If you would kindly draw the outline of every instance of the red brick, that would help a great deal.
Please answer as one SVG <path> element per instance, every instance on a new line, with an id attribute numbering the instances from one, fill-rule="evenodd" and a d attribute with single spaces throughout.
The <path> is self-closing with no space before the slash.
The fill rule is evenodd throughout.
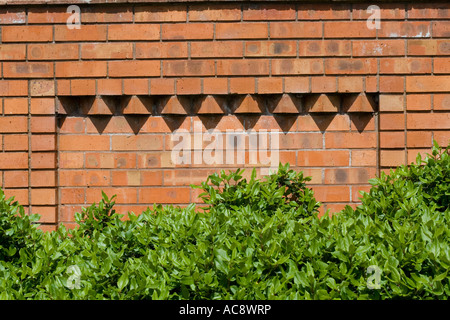
<path id="1" fill-rule="evenodd" d="M 214 4 L 214 6 L 207 4 L 194 4 L 189 6 L 189 21 L 237 21 L 241 20 L 241 6 L 238 4 Z"/>
<path id="2" fill-rule="evenodd" d="M 377 164 L 377 150 L 352 150 L 351 155 L 351 160 L 352 166 L 371 166 L 375 167 Z"/>
<path id="3" fill-rule="evenodd" d="M 141 61 L 143 60 L 135 61 L 126 60 L 124 61 L 110 61 L 108 65 L 108 72 L 110 77 L 150 77 L 159 76 L 161 72 L 160 61 Z"/>
<path id="4" fill-rule="evenodd" d="M 427 94 L 408 94 L 406 97 L 406 106 L 407 110 L 431 110 L 431 95 Z"/>
<path id="5" fill-rule="evenodd" d="M 84 164 L 84 153 L 80 152 L 71 152 L 69 153 L 65 152 L 61 152 L 59 155 L 59 168 L 68 169 L 76 169 L 83 168 Z"/>
<path id="6" fill-rule="evenodd" d="M 303 115 L 298 118 L 298 130 L 301 131 L 348 131 L 350 128 L 350 120 L 348 115 L 331 114 L 320 114 L 318 115 L 314 115 L 314 117 L 310 115 Z"/>
<path id="7" fill-rule="evenodd" d="M 6 115 L 10 115 L 27 114 L 28 112 L 28 99 L 26 98 L 7 98 L 9 99 L 4 99 L 4 114 Z"/>
<path id="8" fill-rule="evenodd" d="M 149 84 L 148 79 L 124 79 L 123 82 L 123 93 L 126 95 L 148 95 L 149 93 Z"/>
<path id="9" fill-rule="evenodd" d="M 322 38 L 322 22 L 270 22 L 270 35 L 271 39 L 280 38 Z M 251 33 L 253 31 L 249 30 L 247 31 Z M 263 26 L 260 27 L 263 28 Z"/>
<path id="10" fill-rule="evenodd" d="M 71 12 L 67 13 L 67 8 L 63 7 L 54 7 L 50 10 L 44 7 L 29 7 L 28 10 L 28 24 L 45 24 L 62 23 L 66 23 L 68 19 L 72 14 Z"/>
<path id="11" fill-rule="evenodd" d="M 83 188 L 60 188 L 60 202 L 63 204 L 77 204 L 84 203 L 85 195 L 85 189 Z"/>
<path id="12" fill-rule="evenodd" d="M 26 45 L 24 44 L 3 44 L 1 45 L 0 46 L 0 60 L 4 61 L 13 60 L 25 60 L 26 56 Z"/>
<path id="13" fill-rule="evenodd" d="M 268 23 L 256 22 L 245 22 L 243 23 L 217 23 L 215 31 L 216 33 L 216 39 L 267 39 L 268 35 Z"/>
<path id="14" fill-rule="evenodd" d="M 159 79 L 150 79 L 150 93 L 153 95 L 170 95 L 175 94 L 175 80 L 173 79 L 169 79 L 161 78 Z"/>
<path id="15" fill-rule="evenodd" d="M 257 4 L 253 4 L 249 5 L 245 5 L 243 11 L 243 20 L 296 20 L 296 13 L 295 6 L 288 4 L 285 5 L 281 4 L 265 4 L 261 5 Z"/>
<path id="16" fill-rule="evenodd" d="M 431 58 L 384 58 L 380 60 L 380 74 L 412 74 L 431 73 L 432 67 Z M 436 71 L 436 65 L 435 68 Z"/>
<path id="17" fill-rule="evenodd" d="M 102 23 L 115 22 L 113 23 L 122 22 L 133 22 L 133 13 L 131 7 L 121 6 L 89 6 L 81 8 L 81 21 L 83 24 L 88 23 Z"/>
<path id="18" fill-rule="evenodd" d="M 379 116 L 379 126 L 380 130 L 404 130 L 405 126 L 405 117 L 403 113 L 399 114 L 400 113 L 381 113 Z"/>
<path id="19" fill-rule="evenodd" d="M 404 96 L 400 94 L 396 94 L 392 95 L 381 94 L 379 97 L 379 107 L 380 111 L 384 112 L 388 112 L 403 111 L 404 109 Z"/>
<path id="20" fill-rule="evenodd" d="M 257 83 L 258 93 L 261 94 L 279 94 L 283 93 L 283 79 L 281 78 L 259 78 Z"/>
<path id="21" fill-rule="evenodd" d="M 361 132 L 363 133 L 355 132 L 326 132 L 325 135 L 325 148 L 357 148 L 375 148 L 377 145 L 376 133 L 368 132 Z"/>
<path id="22" fill-rule="evenodd" d="M 376 168 L 334 168 L 332 169 L 325 169 L 325 178 L 324 180 L 325 184 L 363 184 L 367 183 L 369 179 L 374 177 L 376 173 Z"/>
<path id="23" fill-rule="evenodd" d="M 377 60 L 369 58 L 365 59 L 355 59 L 340 58 L 332 59 L 334 58 L 325 59 L 324 66 L 326 74 L 377 74 Z"/>
<path id="24" fill-rule="evenodd" d="M 450 113 L 407 113 L 407 129 L 448 129 L 450 126 Z"/>
<path id="25" fill-rule="evenodd" d="M 408 19 L 450 19 L 450 7 L 448 3 L 435 3 L 431 6 L 424 3 L 416 3 L 412 4 L 408 4 Z"/>
<path id="26" fill-rule="evenodd" d="M 102 95 L 122 95 L 122 80 L 120 79 L 98 79 L 97 82 L 97 94 Z"/>
<path id="27" fill-rule="evenodd" d="M 0 10 L 0 24 L 25 24 L 26 22 L 26 13 L 24 9 L 18 8 L 7 8 Z"/>
<path id="28" fill-rule="evenodd" d="M 289 41 L 266 41 L 265 42 L 259 41 L 247 41 L 245 44 L 245 53 L 244 53 L 246 57 L 268 57 L 273 56 L 292 57 L 296 57 L 297 53 L 297 46 L 295 41 Z"/>
<path id="29" fill-rule="evenodd" d="M 348 4 L 323 4 L 317 3 L 311 4 L 299 3 L 298 8 L 298 19 L 301 20 L 350 20 L 350 9 Z"/>
<path id="30" fill-rule="evenodd" d="M 323 166 L 348 166 L 350 157 L 349 156 L 349 151 L 345 150 L 340 151 L 319 150 L 315 151 L 297 151 L 297 165 L 300 166 L 312 167 Z"/>
<path id="31" fill-rule="evenodd" d="M 353 56 L 405 56 L 405 45 L 404 40 L 354 40 L 352 43 L 352 48 Z"/>
<path id="32" fill-rule="evenodd" d="M 381 38 L 427 38 L 431 37 L 431 22 L 424 22 L 414 21 L 415 22 L 406 21 L 396 22 L 392 21 L 386 21 L 381 23 L 381 27 L 378 31 L 378 37 Z"/>
<path id="33" fill-rule="evenodd" d="M 84 150 L 88 151 L 95 150 L 109 150 L 110 142 L 110 137 L 106 136 L 88 135 L 61 135 L 59 138 L 59 150 L 64 151 L 75 151 Z"/>
<path id="34" fill-rule="evenodd" d="M 59 182 L 61 186 L 106 186 L 110 185 L 110 175 L 109 171 L 103 170 L 68 170 L 61 170 L 59 176 Z"/>
<path id="35" fill-rule="evenodd" d="M 186 42 L 139 42 L 135 44 L 136 52 L 136 59 L 165 59 L 184 58 L 188 58 L 188 46 Z M 192 52 L 192 46 L 191 49 Z"/>
<path id="36" fill-rule="evenodd" d="M 67 43 L 63 43 L 53 44 L 55 43 L 47 44 L 29 44 L 27 50 L 27 54 L 28 60 L 77 60 L 79 57 L 79 48 L 78 44 Z"/>
<path id="37" fill-rule="evenodd" d="M 378 92 L 378 81 L 380 77 L 378 76 L 367 76 L 369 77 L 365 77 L 365 92 Z M 401 78 L 399 77 L 389 77 L 392 78 Z M 403 83 L 402 85 L 402 92 L 403 90 Z M 380 90 L 381 92 L 381 89 Z"/>
<path id="38" fill-rule="evenodd" d="M 163 61 L 163 75 L 166 76 L 214 76 L 215 72 L 214 60 L 172 60 L 170 61 Z"/>
<path id="39" fill-rule="evenodd" d="M 444 148 L 448 146 L 450 139 L 450 131 L 436 131 L 433 133 L 433 137 L 440 146 Z"/>
<path id="40" fill-rule="evenodd" d="M 78 96 L 96 95 L 95 94 L 96 86 L 96 81 L 93 79 L 72 79 L 74 80 L 70 80 L 70 89 L 71 95 Z"/>
<path id="41" fill-rule="evenodd" d="M 29 204 L 28 197 L 28 189 L 5 189 L 4 192 L 7 199 L 11 198 L 9 197 L 14 197 L 14 201 L 18 201 L 19 204 L 23 206 L 25 206 Z"/>
<path id="42" fill-rule="evenodd" d="M 160 26 L 157 24 L 112 24 L 108 26 L 108 40 L 160 40 Z"/>
<path id="43" fill-rule="evenodd" d="M 400 3 L 377 3 L 377 5 L 380 9 L 380 13 L 381 19 L 386 20 L 405 20 L 406 14 L 405 5 Z M 363 3 L 355 3 L 352 8 L 352 18 L 355 20 L 367 20 L 374 12 L 367 10 L 370 5 Z"/>
<path id="44" fill-rule="evenodd" d="M 56 142 L 55 135 L 39 135 L 35 134 L 31 136 L 31 145 L 32 151 L 52 151 L 56 149 Z"/>
<path id="45" fill-rule="evenodd" d="M 405 164 L 405 150 L 381 150 L 380 153 L 380 165 L 383 167 L 396 167 Z"/>
<path id="46" fill-rule="evenodd" d="M 330 22 L 326 21 L 328 22 L 324 22 L 324 37 L 327 38 L 375 38 L 377 30 L 367 28 L 366 22 L 358 21 L 348 21 Z"/>
<path id="47" fill-rule="evenodd" d="M 162 40 L 183 40 L 181 39 L 190 40 L 200 40 L 213 39 L 214 33 L 213 24 L 188 23 L 190 24 L 162 24 L 161 35 Z M 216 35 L 219 26 L 217 24 Z"/>
<path id="48" fill-rule="evenodd" d="M 28 171 L 5 171 L 4 174 L 4 183 L 3 187 L 6 188 L 13 188 L 28 187 L 29 180 L 28 175 Z"/>
<path id="49" fill-rule="evenodd" d="M 57 211 L 55 206 L 33 206 L 32 209 L 32 213 L 40 215 L 40 219 L 37 221 L 40 223 L 56 223 L 57 221 Z M 54 225 L 46 225 L 42 224 L 37 227 L 40 228 L 46 232 L 50 232 L 56 230 L 58 226 Z"/>
<path id="50" fill-rule="evenodd" d="M 81 58 L 84 59 L 129 59 L 133 58 L 133 47 L 132 43 L 85 43 L 81 45 Z"/>
<path id="51" fill-rule="evenodd" d="M 405 87 L 404 82 L 405 84 L 405 80 L 404 77 L 398 76 L 380 76 L 379 79 L 379 87 L 380 87 L 379 91 L 385 93 L 397 93 L 404 92 Z"/>
<path id="52" fill-rule="evenodd" d="M 272 75 L 292 75 L 319 74 L 323 74 L 323 63 L 321 59 L 273 59 L 272 62 Z"/>
<path id="53" fill-rule="evenodd" d="M 34 133 L 55 133 L 56 131 L 56 118 L 52 116 L 51 117 L 43 116 L 33 116 L 31 119 L 31 132 Z"/>
<path id="54" fill-rule="evenodd" d="M 49 24 L 44 26 L 6 26 L 2 27 L 2 42 L 51 42 L 53 39 L 53 28 Z M 66 28 L 66 26 L 63 27 Z"/>
<path id="55" fill-rule="evenodd" d="M 56 168 L 56 154 L 53 152 L 33 152 L 31 159 L 31 168 L 34 169 L 47 169 Z"/>
<path id="56" fill-rule="evenodd" d="M 397 131 L 395 132 L 380 132 L 380 148 L 404 148 L 405 144 L 405 133 L 402 131 Z"/>
<path id="57" fill-rule="evenodd" d="M 311 92 L 315 93 L 319 93 L 336 92 L 337 90 L 337 78 L 335 77 L 331 77 L 325 76 L 327 77 L 312 77 L 311 80 Z"/>
<path id="58" fill-rule="evenodd" d="M 53 80 L 39 79 L 34 79 L 30 81 L 30 95 L 34 97 L 41 96 L 39 97 L 48 96 L 54 96 L 55 94 L 55 81 Z"/>
<path id="59" fill-rule="evenodd" d="M 86 190 L 86 201 L 89 203 L 94 203 L 94 202 L 98 203 L 99 199 L 101 199 L 102 195 L 102 191 L 106 193 L 110 198 L 114 195 L 116 195 L 115 202 L 118 204 L 126 204 L 137 203 L 137 188 L 113 188 L 110 187 L 106 188 L 90 188 Z M 126 206 L 127 209 L 132 207 Z M 136 213 L 142 212 L 143 210 L 140 211 Z M 116 206 L 116 211 L 118 208 Z M 130 209 L 126 211 L 131 211 Z"/>
<path id="60" fill-rule="evenodd" d="M 352 52 L 351 40 L 305 40 L 303 41 L 299 41 L 299 55 L 303 57 L 306 56 L 351 56 Z"/>
<path id="61" fill-rule="evenodd" d="M 175 188 L 159 187 L 154 187 L 152 188 L 139 188 L 139 203 L 151 204 L 156 203 L 190 203 L 190 188 L 182 187 Z"/>
<path id="62" fill-rule="evenodd" d="M 445 39 L 421 39 L 415 40 L 417 39 L 412 39 L 408 40 L 407 47 L 408 45 L 407 52 L 408 56 L 415 55 L 450 55 L 450 41 Z"/>
<path id="63" fill-rule="evenodd" d="M 17 152 L 11 153 L 13 152 L 9 152 L 7 153 L 0 153 L 0 169 L 24 169 L 28 168 L 28 153 Z"/>
<path id="64" fill-rule="evenodd" d="M 450 72 L 450 60 L 449 58 L 435 57 L 433 63 L 434 63 L 433 72 L 436 74 L 449 74 Z"/>
<path id="65" fill-rule="evenodd" d="M 107 30 L 107 26 L 99 24 L 88 25 L 84 25 L 79 29 L 70 29 L 65 25 L 54 25 L 55 31 L 55 41 L 59 42 L 76 41 L 106 41 Z"/>
<path id="66" fill-rule="evenodd" d="M 226 75 L 240 76 L 247 75 L 245 76 L 258 75 L 269 75 L 269 60 L 263 59 L 246 59 L 244 60 L 221 60 L 217 61 L 217 75 L 221 76 Z"/>
<path id="67" fill-rule="evenodd" d="M 229 81 L 230 90 L 230 94 L 251 94 L 256 92 L 256 89 L 255 78 L 249 77 L 239 77 L 235 78 L 230 78 Z"/>
<path id="68" fill-rule="evenodd" d="M 133 136 L 129 135 L 127 136 L 112 136 L 112 149 L 118 151 L 128 151 L 151 150 L 162 150 L 163 146 L 163 135 L 147 135 Z"/>
<path id="69" fill-rule="evenodd" d="M 450 110 L 450 94 L 434 94 L 433 99 L 433 109 L 436 110 Z"/>
<path id="70" fill-rule="evenodd" d="M 311 186 L 312 190 L 314 191 L 314 195 L 317 201 L 324 202 L 346 202 L 350 201 L 350 188 L 347 186 Z"/>
<path id="71" fill-rule="evenodd" d="M 370 131 L 375 131 L 375 118 L 372 114 L 368 113 L 360 113 L 356 112 L 350 114 L 350 118 L 351 122 L 350 123 L 352 132 L 353 131 L 363 131 L 361 130 Z"/>
<path id="72" fill-rule="evenodd" d="M 31 204 L 34 205 L 52 205 L 56 204 L 56 190 L 54 189 L 31 189 Z"/>
<path id="73" fill-rule="evenodd" d="M 430 147 L 432 144 L 432 133 L 429 131 L 408 131 L 407 134 L 407 147 L 410 148 Z"/>
<path id="74" fill-rule="evenodd" d="M 58 80 L 56 81 L 57 87 L 57 95 L 62 96 L 70 96 L 71 94 L 71 80 Z M 94 93 L 95 95 L 95 92 Z"/>
<path id="75" fill-rule="evenodd" d="M 125 171 L 112 171 L 112 186 L 158 186 L 162 185 L 163 181 L 162 179 L 163 175 L 161 170 L 154 171 L 132 170 Z"/>
<path id="76" fill-rule="evenodd" d="M 171 5 L 170 7 L 158 5 L 153 5 L 149 6 L 135 6 L 135 21 L 138 22 L 178 22 L 182 22 L 187 20 L 187 14 L 186 5 Z"/>
<path id="77" fill-rule="evenodd" d="M 450 91 L 450 76 L 410 76 L 406 78 L 406 90 L 409 92 L 446 92 Z"/>
<path id="78" fill-rule="evenodd" d="M 55 171 L 48 171 L 38 170 L 40 171 L 33 170 L 35 171 L 31 171 L 30 178 L 30 186 L 33 187 L 52 187 L 56 186 L 56 182 Z"/>
<path id="79" fill-rule="evenodd" d="M 53 63 L 49 62 L 3 62 L 3 74 L 4 78 L 46 78 L 53 77 Z"/>
<path id="80" fill-rule="evenodd" d="M 27 117 L 23 116 L 10 116 L 6 117 L 0 117 L 0 133 L 14 133 L 27 132 L 28 128 L 27 127 L 28 122 Z"/>
<path id="81" fill-rule="evenodd" d="M 306 77 L 288 77 L 284 78 L 284 91 L 287 93 L 306 93 L 310 92 L 310 79 Z"/>
<path id="82" fill-rule="evenodd" d="M 5 135 L 3 141 L 3 145 L 4 151 L 28 151 L 28 136 L 24 134 L 7 134 L 9 135 Z"/>
<path id="83" fill-rule="evenodd" d="M 351 76 L 353 77 L 338 77 L 338 92 L 346 93 L 349 92 L 355 92 L 359 93 L 364 91 L 364 79 L 361 77 L 357 77 Z"/>
<path id="84" fill-rule="evenodd" d="M 228 79 L 226 78 L 207 78 L 203 79 L 203 93 L 206 94 L 227 94 L 228 92 Z"/>
<path id="85" fill-rule="evenodd" d="M 436 22 L 432 22 L 433 38 L 446 38 L 450 37 L 450 21 L 434 21 Z"/>
<path id="86" fill-rule="evenodd" d="M 193 94 L 201 94 L 202 92 L 202 86 L 201 84 L 202 82 L 200 78 L 182 78 L 176 80 L 176 93 L 181 95 L 188 94 L 186 95 Z"/>
<path id="87" fill-rule="evenodd" d="M 224 57 L 228 58 L 237 57 L 235 58 L 243 57 L 243 42 L 237 41 L 215 41 L 213 42 L 191 42 L 190 49 L 190 53 L 192 58 L 209 58 Z"/>
<path id="88" fill-rule="evenodd" d="M 107 63 L 103 61 L 71 61 L 67 62 L 55 62 L 55 73 L 56 77 L 67 77 L 71 78 L 84 77 L 105 77 L 107 69 Z"/>

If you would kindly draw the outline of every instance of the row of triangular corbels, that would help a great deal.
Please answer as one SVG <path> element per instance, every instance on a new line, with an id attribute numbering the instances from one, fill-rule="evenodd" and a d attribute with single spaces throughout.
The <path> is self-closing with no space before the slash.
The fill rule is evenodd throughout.
<path id="1" fill-rule="evenodd" d="M 273 96 L 261 95 L 225 95 L 179 96 L 112 96 L 90 97 L 59 97 L 58 114 L 109 115 L 119 114 L 130 115 L 147 115 L 151 114 L 172 115 L 206 114 L 249 113 L 267 113 L 294 114 L 304 112 L 374 112 L 377 108 L 376 96 L 362 94 L 314 94 L 302 95 L 286 94 Z"/>

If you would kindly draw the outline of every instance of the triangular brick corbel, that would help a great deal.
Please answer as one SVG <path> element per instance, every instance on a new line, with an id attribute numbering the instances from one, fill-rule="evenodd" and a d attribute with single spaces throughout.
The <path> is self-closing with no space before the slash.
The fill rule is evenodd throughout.
<path id="1" fill-rule="evenodd" d="M 207 96 L 197 100 L 195 109 L 197 114 L 224 114 L 225 112 L 225 100 L 224 98 L 219 96 L 207 95 Z"/>
<path id="2" fill-rule="evenodd" d="M 92 115 L 112 115 L 113 111 L 111 110 L 111 106 L 110 104 L 108 105 L 106 100 L 104 100 L 108 98 L 96 97 L 85 97 L 87 98 L 82 98 L 80 103 L 83 114 Z M 107 101 L 110 102 L 111 104 L 111 101 Z"/>
<path id="3" fill-rule="evenodd" d="M 183 97 L 177 96 L 171 96 L 163 101 L 162 100 L 160 106 L 161 114 L 169 114 L 182 115 L 186 115 L 189 113 L 187 113 L 185 108 L 187 101 Z"/>
<path id="4" fill-rule="evenodd" d="M 147 115 L 151 114 L 152 106 L 152 102 L 150 98 L 148 97 L 140 97 L 133 95 L 128 99 L 124 99 L 122 103 L 123 113 L 123 114 L 128 115 L 134 115 L 132 114 L 141 115 Z"/>
<path id="5" fill-rule="evenodd" d="M 284 93 L 279 99 L 278 99 L 273 102 L 273 107 L 272 105 L 273 110 L 270 112 L 275 113 L 299 113 L 301 109 L 301 100 L 294 95 Z"/>
<path id="6" fill-rule="evenodd" d="M 262 109 L 261 104 L 257 97 L 249 94 L 248 94 L 243 98 L 239 99 L 239 98 L 234 101 L 234 113 L 262 113 Z"/>
<path id="7" fill-rule="evenodd" d="M 338 112 L 339 108 L 340 101 L 340 97 L 335 95 L 327 94 L 322 94 L 316 95 L 307 96 L 305 100 L 305 106 L 308 112 Z"/>
<path id="8" fill-rule="evenodd" d="M 374 112 L 376 108 L 376 104 L 374 100 L 371 96 L 366 95 L 365 93 L 363 93 L 356 95 L 352 95 L 346 96 L 343 100 L 343 111 L 346 112 Z"/>

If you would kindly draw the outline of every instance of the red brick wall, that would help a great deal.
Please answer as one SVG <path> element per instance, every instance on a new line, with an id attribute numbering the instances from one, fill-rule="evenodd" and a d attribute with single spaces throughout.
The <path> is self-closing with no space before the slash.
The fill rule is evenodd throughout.
<path id="1" fill-rule="evenodd" d="M 170 156 L 174 146 L 171 137 L 176 129 L 194 130 L 198 123 L 202 129 L 280 130 L 279 160 L 313 177 L 311 184 L 324 209 L 339 210 L 346 204 L 357 205 L 359 190 L 368 190 L 368 180 L 382 170 L 413 161 L 417 154 L 429 151 L 434 138 L 443 146 L 450 141 L 450 8 L 449 3 L 377 3 L 381 10 L 381 29 L 367 28 L 368 3 L 329 3 L 311 4 L 299 2 L 250 4 L 243 2 L 222 3 L 134 4 L 81 4 L 81 29 L 70 29 L 66 26 L 68 5 L 21 6 L 0 6 L 2 80 L 0 84 L 1 105 L 0 132 L 0 183 L 7 195 L 16 197 L 28 210 L 42 215 L 43 228 L 51 229 L 60 222 L 70 224 L 77 209 L 100 199 L 101 190 L 117 196 L 118 210 L 139 212 L 155 203 L 186 204 L 197 201 L 198 190 L 192 190 L 188 185 L 202 182 L 211 173 L 220 169 L 252 168 L 252 164 L 216 165 L 201 164 L 175 165 Z M 250 150 L 244 146 L 247 158 Z"/>

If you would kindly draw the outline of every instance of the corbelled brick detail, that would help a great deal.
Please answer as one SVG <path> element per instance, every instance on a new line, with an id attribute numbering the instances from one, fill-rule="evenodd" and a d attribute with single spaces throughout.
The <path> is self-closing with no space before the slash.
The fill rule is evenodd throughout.
<path id="1" fill-rule="evenodd" d="M 189 184 L 197 184 L 219 169 L 251 168 L 251 147 L 242 147 L 245 163 L 220 165 L 194 162 L 195 154 L 190 164 L 175 164 L 170 154 L 177 147 L 172 134 L 178 130 L 188 131 L 196 148 L 205 148 L 210 142 L 195 145 L 195 134 L 232 129 L 240 133 L 262 130 L 279 130 L 279 160 L 312 177 L 310 184 L 325 210 L 338 211 L 347 204 L 358 205 L 359 190 L 369 190 L 368 179 L 389 168 L 414 161 L 417 154 L 429 152 L 434 138 L 440 145 L 448 145 L 450 138 L 450 7 L 447 2 L 379 2 L 381 20 L 380 29 L 367 28 L 368 8 L 373 3 L 336 1 L 321 1 L 316 3 L 272 1 L 261 3 L 227 1 L 189 2 L 183 0 L 173 3 L 145 0 L 115 0 L 113 4 L 102 0 L 58 0 L 54 1 L 0 0 L 1 61 L 0 182 L 8 197 L 14 195 L 27 210 L 42 214 L 42 228 L 52 229 L 59 223 L 70 225 L 77 210 L 100 199 L 102 190 L 110 195 L 117 194 L 117 211 L 141 211 L 155 203 L 187 204 L 198 201 L 199 190 L 190 189 Z M 76 4 L 81 8 L 80 29 L 67 28 L 67 6 Z M 232 139 L 223 139 L 223 149 L 233 144 Z M 256 164 L 259 175 L 264 164 Z"/>

